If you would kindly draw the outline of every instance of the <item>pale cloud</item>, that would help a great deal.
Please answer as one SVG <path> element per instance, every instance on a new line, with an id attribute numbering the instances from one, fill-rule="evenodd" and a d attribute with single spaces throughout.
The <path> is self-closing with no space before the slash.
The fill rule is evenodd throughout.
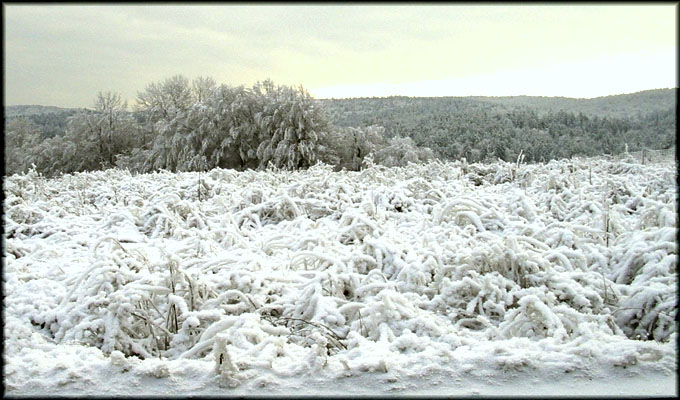
<path id="1" fill-rule="evenodd" d="M 150 83 L 180 73 L 188 77 L 213 76 L 218 82 L 247 85 L 269 78 L 280 84 L 301 84 L 318 96 L 373 96 L 414 93 L 409 95 L 490 95 L 517 94 L 586 97 L 662 87 L 675 86 L 676 7 L 672 5 L 499 6 L 341 5 L 217 5 L 3 5 L 5 20 L 5 104 L 40 104 L 64 106 L 90 106 L 98 90 L 119 92 L 132 103 L 137 92 Z"/>

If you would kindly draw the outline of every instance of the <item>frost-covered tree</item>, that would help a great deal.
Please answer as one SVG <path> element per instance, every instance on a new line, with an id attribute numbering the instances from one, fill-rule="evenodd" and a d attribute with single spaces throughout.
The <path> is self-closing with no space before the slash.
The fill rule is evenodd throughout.
<path id="1" fill-rule="evenodd" d="M 99 168 L 98 160 L 92 157 L 95 153 L 90 151 L 94 149 L 92 142 L 85 143 L 84 146 L 77 146 L 73 140 L 55 137 L 46 139 L 37 145 L 29 158 L 29 163 L 35 165 L 37 171 L 49 176 L 59 173 L 69 173 L 79 171 L 94 170 Z"/>
<path id="2" fill-rule="evenodd" d="M 185 110 L 179 111 L 166 121 L 161 119 L 155 124 L 158 133 L 150 153 L 149 166 L 154 169 L 161 168 L 172 170 L 192 170 L 218 167 L 235 168 L 265 168 L 270 164 L 278 168 L 293 169 L 308 168 L 320 159 L 319 155 L 328 151 L 324 146 L 323 139 L 330 127 L 327 117 L 315 103 L 309 93 L 301 87 L 276 86 L 270 80 L 257 84 L 251 89 L 224 85 L 201 93 L 201 99 Z"/>
<path id="3" fill-rule="evenodd" d="M 253 88 L 253 93 L 261 110 L 255 116 L 258 125 L 260 142 L 257 151 L 260 169 L 266 167 L 270 164 L 278 168 L 297 169 L 306 168 L 316 163 L 323 143 L 323 138 L 330 129 L 331 125 L 327 116 L 310 95 L 303 87 L 276 86 L 269 80 L 257 83 Z"/>
<path id="4" fill-rule="evenodd" d="M 193 80 L 191 84 L 192 91 L 195 101 L 200 102 L 204 102 L 210 97 L 217 86 L 216 81 L 211 77 L 198 77 Z"/>
<path id="5" fill-rule="evenodd" d="M 334 148 L 337 158 L 336 162 L 330 163 L 336 165 L 338 169 L 359 170 L 365 157 L 386 146 L 385 129 L 380 126 L 370 126 L 366 127 L 350 127 L 333 129 L 327 140 L 329 147 Z"/>
<path id="6" fill-rule="evenodd" d="M 99 113 L 83 112 L 73 116 L 68 122 L 66 133 L 64 138 L 65 144 L 74 146 L 80 149 L 81 156 L 68 162 L 64 159 L 65 165 L 61 168 L 62 172 L 68 172 L 100 169 L 105 166 L 108 158 L 107 133 L 105 125 L 106 116 Z"/>
<path id="7" fill-rule="evenodd" d="M 194 83 L 195 92 L 194 103 L 189 107 L 166 114 L 159 112 L 163 108 L 144 105 L 156 119 L 153 127 L 157 131 L 145 169 L 193 170 L 219 167 L 243 169 L 248 168 L 265 168 L 270 164 L 278 168 L 293 169 L 307 168 L 332 153 L 325 144 L 324 139 L 331 127 L 327 117 L 309 94 L 301 87 L 275 86 L 272 81 L 259 82 L 252 88 L 221 86 L 213 88 L 211 79 L 196 79 Z M 160 85 L 151 86 L 154 92 Z"/>
<path id="8" fill-rule="evenodd" d="M 213 94 L 211 106 L 215 113 L 214 120 L 210 122 L 216 127 L 215 146 L 212 157 L 213 164 L 220 167 L 241 169 L 258 167 L 257 149 L 259 144 L 258 129 L 255 119 L 255 115 L 259 108 L 252 92 L 241 86 L 233 88 L 222 84 Z"/>
<path id="9" fill-rule="evenodd" d="M 247 146 L 257 146 L 252 144 L 252 136 L 256 130 L 253 118 L 254 111 L 250 106 L 251 100 L 243 87 L 234 88 L 224 85 L 217 87 L 214 79 L 209 77 L 198 77 L 189 84 L 189 80 L 179 75 L 161 82 L 148 85 L 146 92 L 138 94 L 137 110 L 145 112 L 148 118 L 146 128 L 152 138 L 147 152 L 138 152 L 138 156 L 147 155 L 147 160 L 142 170 L 162 169 L 177 170 L 199 170 L 217 167 L 236 168 L 254 167 L 255 151 Z"/>
<path id="10" fill-rule="evenodd" d="M 10 175 L 19 172 L 25 172 L 30 166 L 30 156 L 40 141 L 40 129 L 35 123 L 23 118 L 16 118 L 5 122 L 5 144 L 4 148 L 5 164 L 5 175 Z"/>
<path id="11" fill-rule="evenodd" d="M 168 129 L 167 125 L 180 114 L 187 112 L 196 100 L 196 92 L 200 91 L 202 95 L 210 85 L 210 78 L 202 78 L 200 82 L 196 80 L 192 89 L 189 79 L 181 75 L 176 75 L 159 82 L 153 82 L 146 87 L 144 91 L 137 93 L 137 101 L 134 108 L 142 117 L 142 124 L 143 150 L 149 150 L 159 131 Z"/>
<path id="12" fill-rule="evenodd" d="M 68 119 L 65 135 L 47 139 L 35 147 L 31 157 L 30 162 L 35 164 L 39 171 L 49 175 L 59 172 L 66 173 L 80 171 L 96 170 L 113 167 L 118 164 L 117 157 L 131 153 L 134 148 L 140 147 L 140 141 L 137 126 L 126 109 L 128 105 L 120 99 L 120 95 L 109 92 L 104 93 L 99 92 L 94 102 L 94 110 L 83 110 Z"/>
<path id="13" fill-rule="evenodd" d="M 254 112 L 251 95 L 242 87 L 233 88 L 226 85 L 201 93 L 202 101 L 196 101 L 188 110 L 178 113 L 166 123 L 158 124 L 159 130 L 150 152 L 149 164 L 152 169 L 187 170 L 199 170 L 217 167 L 236 168 L 256 167 L 257 129 L 254 120 Z"/>
<path id="14" fill-rule="evenodd" d="M 95 113 L 89 115 L 88 124 L 95 123 L 89 128 L 97 131 L 100 151 L 102 157 L 107 166 L 113 166 L 115 163 L 115 156 L 138 146 L 136 131 L 136 127 L 131 117 L 127 112 L 127 102 L 122 101 L 120 95 L 109 92 L 104 93 L 99 92 L 95 101 Z"/>
<path id="15" fill-rule="evenodd" d="M 158 128 L 158 133 L 154 136 L 153 144 L 149 152 L 149 158 L 145 165 L 145 170 L 165 169 L 175 171 L 180 168 L 180 163 L 186 163 L 186 160 L 180 160 L 180 155 L 181 147 L 186 144 L 186 137 L 190 135 L 191 130 L 187 125 L 187 112 L 178 112 L 173 118 L 166 122 L 157 124 Z"/>
<path id="16" fill-rule="evenodd" d="M 161 82 L 155 82 L 148 85 L 144 91 L 138 93 L 137 98 L 136 110 L 146 112 L 150 120 L 155 123 L 160 120 L 170 121 L 177 114 L 188 110 L 194 102 L 195 98 L 188 79 L 181 75 L 176 75 Z"/>

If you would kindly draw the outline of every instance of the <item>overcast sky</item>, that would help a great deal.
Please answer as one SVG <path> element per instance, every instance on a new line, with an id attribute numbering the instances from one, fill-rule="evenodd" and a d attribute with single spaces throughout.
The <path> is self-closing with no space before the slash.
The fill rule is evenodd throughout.
<path id="1" fill-rule="evenodd" d="M 218 83 L 248 86 L 270 77 L 276 84 L 303 85 L 317 98 L 404 95 L 414 96 L 521 95 L 582 97 L 586 98 L 658 88 L 676 87 L 676 5 L 667 5 L 403 5 L 227 5 L 3 5 L 4 29 L 5 105 L 34 104 L 68 107 L 90 107 L 98 91 L 117 91 L 133 105 L 137 93 L 149 84 L 179 74 L 192 78 L 211 75 Z"/>

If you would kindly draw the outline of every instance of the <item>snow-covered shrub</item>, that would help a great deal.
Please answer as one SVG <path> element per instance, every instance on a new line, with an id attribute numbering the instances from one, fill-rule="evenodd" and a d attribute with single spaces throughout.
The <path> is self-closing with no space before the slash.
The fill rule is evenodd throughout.
<path id="1" fill-rule="evenodd" d="M 503 322 L 499 325 L 498 330 L 503 337 L 515 337 L 520 336 L 532 338 L 537 337 L 551 337 L 558 341 L 566 341 L 575 330 L 582 319 L 580 315 L 569 307 L 555 304 L 555 297 L 548 293 L 542 293 L 538 290 L 525 290 L 527 294 L 521 295 L 517 301 L 518 306 L 507 313 Z"/>
<path id="2" fill-rule="evenodd" d="M 394 137 L 389 140 L 385 147 L 378 149 L 375 153 L 373 160 L 375 163 L 389 167 L 404 167 L 411 163 L 426 162 L 435 158 L 432 150 L 428 148 L 424 148 L 418 147 L 410 137 Z"/>
<path id="3" fill-rule="evenodd" d="M 618 267 L 610 274 L 613 280 L 624 285 L 627 295 L 619 304 L 620 308 L 616 312 L 616 321 L 629 337 L 660 340 L 666 340 L 675 329 L 677 310 L 677 245 L 674 241 L 677 229 L 669 228 L 659 229 L 650 229 L 643 233 L 632 235 L 634 245 L 613 260 Z"/>
<path id="4" fill-rule="evenodd" d="M 671 334 L 677 331 L 677 322 L 677 280 L 672 278 L 669 282 L 649 282 L 644 285 L 637 285 L 632 287 L 628 297 L 620 302 L 620 307 L 615 314 L 615 320 L 627 336 L 638 339 L 663 341 L 668 340 Z M 677 264 L 677 257 L 675 263 Z"/>
<path id="5" fill-rule="evenodd" d="M 7 303 L 13 323 L 23 323 L 36 334 L 59 343 L 75 341 L 100 348 L 122 365 L 121 357 L 195 358 L 216 364 L 217 373 L 233 384 L 251 367 L 269 368 L 278 373 L 299 374 L 325 368 L 386 370 L 419 356 L 444 361 L 458 348 L 486 349 L 496 340 L 500 347 L 528 343 L 551 351 L 579 353 L 613 341 L 623 347 L 674 341 L 677 296 L 676 193 L 670 166 L 651 163 L 634 169 L 643 175 L 610 174 L 612 160 L 575 160 L 523 165 L 511 181 L 503 178 L 509 163 L 478 164 L 433 162 L 392 168 L 375 164 L 366 156 L 362 171 L 337 171 L 322 163 L 295 172 L 281 169 L 235 171 L 216 168 L 206 172 L 132 174 L 113 171 L 69 174 L 47 180 L 34 172 L 6 177 L 4 207 Z M 498 354 L 499 366 L 525 366 L 524 358 Z M 25 335 L 26 329 L 14 326 L 7 331 L 12 335 Z M 20 293 L 38 291 L 35 301 Z"/>
<path id="6" fill-rule="evenodd" d="M 159 324 L 152 313 L 156 311 L 149 306 L 157 296 L 166 296 L 171 290 L 159 285 L 140 254 L 128 252 L 116 239 L 99 242 L 102 247 L 108 246 L 109 254 L 96 257 L 96 261 L 73 283 L 69 292 L 61 301 L 58 307 L 41 316 L 57 341 L 74 340 L 96 346 L 108 353 L 116 349 L 128 355 L 134 354 L 144 357 L 151 357 L 165 346 L 159 343 L 160 338 L 167 329 Z"/>

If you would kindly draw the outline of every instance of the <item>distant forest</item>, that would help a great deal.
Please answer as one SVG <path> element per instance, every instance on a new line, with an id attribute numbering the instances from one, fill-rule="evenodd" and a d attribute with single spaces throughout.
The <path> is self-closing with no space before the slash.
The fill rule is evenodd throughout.
<path id="1" fill-rule="evenodd" d="M 499 158 L 506 161 L 515 160 L 521 150 L 529 162 L 572 157 L 622 153 L 628 145 L 628 151 L 647 149 L 665 149 L 675 145 L 676 120 L 676 89 L 657 89 L 630 94 L 587 99 L 576 99 L 557 97 L 445 97 L 427 98 L 399 97 L 320 100 L 337 126 L 383 126 L 388 137 L 411 137 L 417 145 L 431 148 L 443 159 L 458 159 L 464 157 L 469 161 L 480 161 Z"/>
<path id="2" fill-rule="evenodd" d="M 5 106 L 5 174 L 27 171 L 33 164 L 37 171 L 47 175 L 119 167 L 136 172 L 204 170 L 218 167 L 242 170 L 270 168 L 295 169 L 306 168 L 320 161 L 339 169 L 358 170 L 368 161 L 387 166 L 402 166 L 435 158 L 450 160 L 465 158 L 469 162 L 496 160 L 515 161 L 521 152 L 526 163 L 578 156 L 590 156 L 648 149 L 665 149 L 675 146 L 676 118 L 676 89 L 661 89 L 593 99 L 576 99 L 556 97 L 446 97 L 432 98 L 400 97 L 314 100 L 303 87 L 276 86 L 270 81 L 259 82 L 252 87 L 219 85 L 211 78 L 188 79 L 178 75 L 149 85 L 139 93 L 131 111 L 116 93 L 97 93 L 93 109 L 64 109 L 48 106 Z"/>

